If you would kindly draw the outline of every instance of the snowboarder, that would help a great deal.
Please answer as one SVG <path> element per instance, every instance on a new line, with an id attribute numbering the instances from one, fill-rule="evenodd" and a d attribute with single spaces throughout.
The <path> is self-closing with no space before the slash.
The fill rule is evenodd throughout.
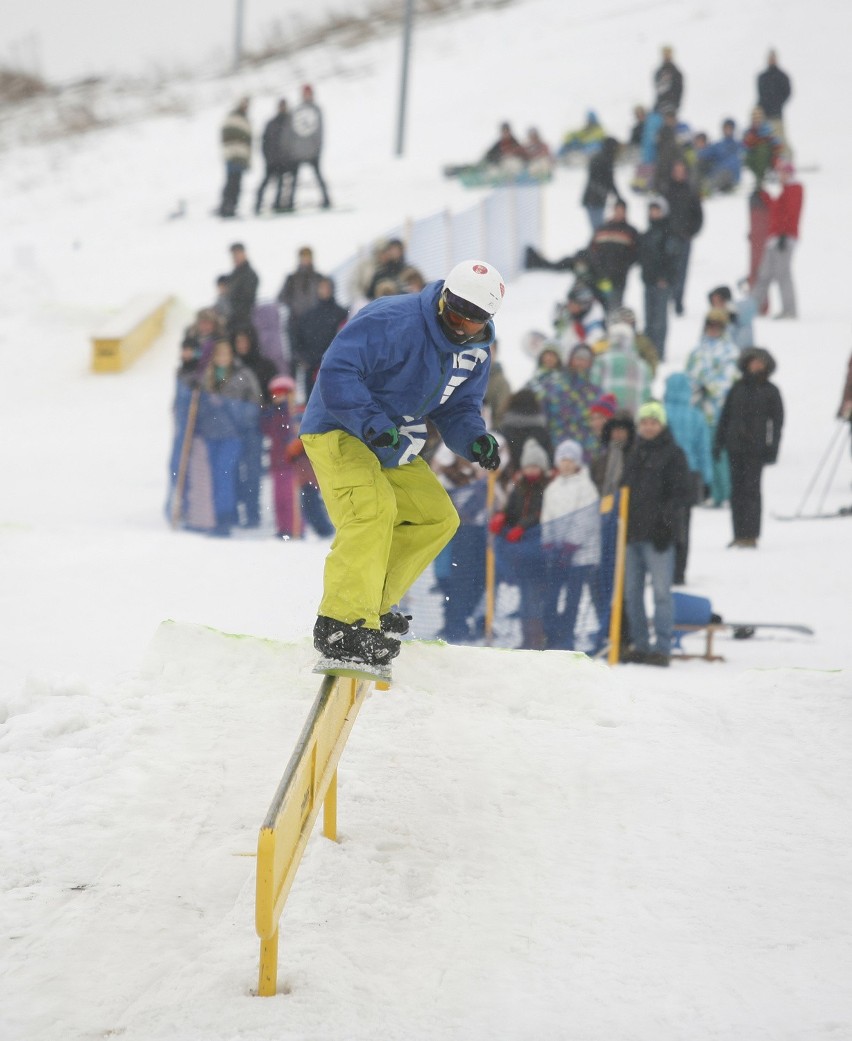
<path id="1" fill-rule="evenodd" d="M 481 413 L 490 367 L 490 346 L 495 338 L 494 319 L 506 290 L 500 273 L 488 263 L 470 259 L 455 266 L 443 281 L 430 282 L 421 293 L 384 297 L 368 304 L 342 328 L 323 357 L 317 382 L 302 420 L 301 437 L 337 533 L 325 563 L 323 595 L 314 629 L 314 646 L 323 658 L 317 668 L 340 666 L 371 673 L 382 672 L 399 652 L 399 637 L 409 629 L 407 617 L 391 609 L 455 533 L 460 519 L 448 495 L 420 453 L 426 442 L 428 416 L 452 451 L 490 471 L 499 467 L 498 442 L 486 429 Z"/>

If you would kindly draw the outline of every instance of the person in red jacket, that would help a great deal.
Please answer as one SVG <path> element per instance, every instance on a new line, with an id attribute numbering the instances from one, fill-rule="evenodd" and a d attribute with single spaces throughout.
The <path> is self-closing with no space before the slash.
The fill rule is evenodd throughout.
<path id="1" fill-rule="evenodd" d="M 777 167 L 778 174 L 782 187 L 780 194 L 774 198 L 761 188 L 759 195 L 769 211 L 768 237 L 753 292 L 759 312 L 763 311 L 767 301 L 770 284 L 777 282 L 781 297 L 781 311 L 776 317 L 781 319 L 797 317 L 796 297 L 792 276 L 792 257 L 799 235 L 799 225 L 803 201 L 803 186 L 795 181 L 795 172 L 791 163 L 782 161 Z"/>

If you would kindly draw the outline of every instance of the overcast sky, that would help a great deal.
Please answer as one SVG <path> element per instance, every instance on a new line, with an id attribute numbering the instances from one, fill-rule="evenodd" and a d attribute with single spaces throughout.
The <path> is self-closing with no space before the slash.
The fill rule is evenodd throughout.
<path id="1" fill-rule="evenodd" d="M 156 68 L 199 65 L 216 55 L 226 64 L 233 58 L 237 0 L 25 0 L 3 0 L 0 62 L 37 73 L 54 83 L 96 74 L 141 74 Z M 357 5 L 341 0 L 314 0 L 308 5 L 302 0 L 243 0 L 246 43 L 251 47 L 273 22 L 286 23 L 289 17 L 316 20 L 324 9 L 350 10 Z"/>

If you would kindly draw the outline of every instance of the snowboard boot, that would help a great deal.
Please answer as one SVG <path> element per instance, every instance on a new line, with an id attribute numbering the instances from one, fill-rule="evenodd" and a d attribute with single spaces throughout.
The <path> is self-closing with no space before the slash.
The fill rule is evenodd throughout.
<path id="1" fill-rule="evenodd" d="M 360 619 L 354 623 L 346 623 L 324 616 L 318 616 L 313 631 L 314 648 L 325 658 L 341 661 L 349 661 L 373 666 L 386 665 L 399 654 L 400 648 L 399 642 L 388 637 L 378 630 L 363 628 L 364 619 Z"/>
<path id="2" fill-rule="evenodd" d="M 409 623 L 412 617 L 411 615 L 406 615 L 400 612 L 389 611 L 381 615 L 380 620 L 380 627 L 382 633 L 394 636 L 401 636 L 407 634 L 410 628 Z"/>

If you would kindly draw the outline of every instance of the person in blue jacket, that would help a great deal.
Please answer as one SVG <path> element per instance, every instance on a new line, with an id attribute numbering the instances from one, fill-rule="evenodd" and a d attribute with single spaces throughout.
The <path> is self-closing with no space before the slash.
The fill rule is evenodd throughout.
<path id="1" fill-rule="evenodd" d="M 702 412 L 692 401 L 693 392 L 691 380 L 683 373 L 674 373 L 668 376 L 665 386 L 664 403 L 669 428 L 675 441 L 685 454 L 690 475 L 688 501 L 682 506 L 675 530 L 675 560 L 673 585 L 683 585 L 686 581 L 686 568 L 688 556 L 691 509 L 706 499 L 705 488 L 709 489 L 713 479 L 712 443 L 709 428 Z"/>
<path id="2" fill-rule="evenodd" d="M 736 138 L 736 125 L 733 119 L 727 118 L 722 125 L 722 137 L 718 141 L 698 149 L 696 157 L 702 197 L 706 197 L 715 193 L 732 191 L 740 182 L 745 149 L 741 141 Z"/>
<path id="3" fill-rule="evenodd" d="M 506 290 L 500 273 L 489 263 L 468 259 L 452 269 L 444 281 L 431 282 L 419 293 L 378 298 L 359 311 L 338 333 L 325 354 L 302 421 L 301 437 L 337 533 L 325 563 L 323 593 L 314 630 L 314 646 L 324 658 L 376 666 L 386 664 L 399 652 L 399 636 L 408 631 L 408 619 L 391 609 L 457 531 L 459 519 L 451 500 L 420 453 L 426 442 L 428 416 L 450 450 L 489 471 L 499 468 L 498 442 L 486 429 L 481 412 L 490 369 L 490 348 L 496 337 L 493 320 Z"/>

